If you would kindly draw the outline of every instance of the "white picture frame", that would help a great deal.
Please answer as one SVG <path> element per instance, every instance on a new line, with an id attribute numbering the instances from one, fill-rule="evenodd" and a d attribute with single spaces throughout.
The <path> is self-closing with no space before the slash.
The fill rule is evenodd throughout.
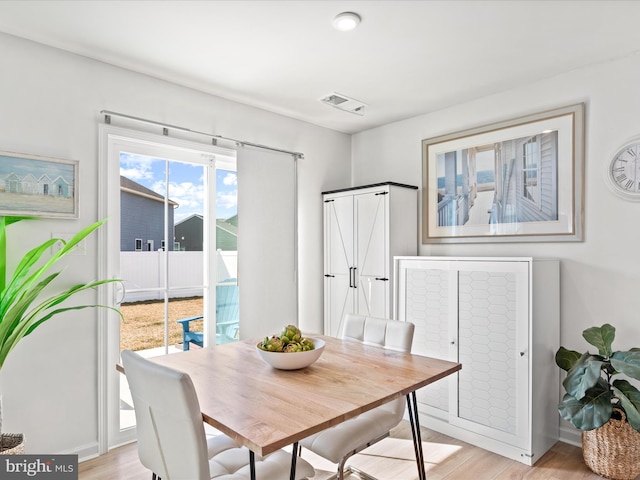
<path id="1" fill-rule="evenodd" d="M 16 216 L 73 219 L 78 218 L 78 161 L 11 152 L 0 151 L 0 216 Z"/>

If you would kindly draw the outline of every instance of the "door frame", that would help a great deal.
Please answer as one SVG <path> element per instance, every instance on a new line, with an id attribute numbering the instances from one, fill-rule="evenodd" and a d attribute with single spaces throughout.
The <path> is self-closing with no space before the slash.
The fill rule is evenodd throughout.
<path id="1" fill-rule="evenodd" d="M 119 207 L 119 195 L 110 194 L 114 188 L 110 179 L 115 173 L 113 168 L 117 168 L 119 180 L 119 152 L 124 145 L 145 150 L 146 155 L 167 158 L 167 150 L 173 150 L 178 158 L 192 157 L 205 165 L 207 159 L 215 168 L 206 170 L 208 174 L 206 179 L 210 200 L 204 206 L 206 213 L 209 205 L 215 202 L 216 168 L 231 170 L 236 165 L 236 151 L 205 143 L 104 124 L 99 124 L 98 191 L 98 215 L 100 219 L 106 218 L 110 212 Z M 135 428 L 119 431 L 119 378 L 115 366 L 119 361 L 119 316 L 109 309 L 98 309 L 97 345 L 98 381 L 97 389 L 98 437 L 98 454 L 105 454 L 109 449 L 135 440 Z M 98 231 L 98 278 L 116 278 L 113 271 L 120 262 L 114 258 L 120 251 L 120 224 L 110 227 L 108 221 L 106 227 Z M 210 328 L 211 316 L 207 314 L 215 303 L 215 288 L 208 288 L 207 278 L 215 278 L 216 255 L 206 255 L 210 250 L 207 239 L 215 239 L 215 221 L 210 223 L 203 248 L 205 261 L 204 296 L 204 313 L 209 322 L 204 326 L 205 344 L 215 344 L 215 328 Z M 99 291 L 99 303 L 103 305 L 117 305 L 124 292 L 119 284 L 108 284 Z M 118 222 L 120 218 L 112 220 Z"/>

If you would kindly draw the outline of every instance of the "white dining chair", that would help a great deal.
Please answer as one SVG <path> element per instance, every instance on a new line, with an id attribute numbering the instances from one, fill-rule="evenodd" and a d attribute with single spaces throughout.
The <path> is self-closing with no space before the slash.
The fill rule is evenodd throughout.
<path id="1" fill-rule="evenodd" d="M 152 362 L 129 350 L 124 350 L 121 355 L 123 366 L 132 395 L 136 419 L 139 459 L 144 466 L 151 470 L 153 480 L 242 480 L 250 478 L 250 454 L 247 448 L 238 446 L 232 439 L 224 435 L 206 437 L 202 415 L 194 386 L 189 375 Z M 255 455 L 256 478 L 272 480 L 290 479 L 291 454 L 281 450 L 263 457 Z M 316 475 L 313 467 L 301 458 L 296 458 L 296 480 L 304 479 Z"/>
<path id="2" fill-rule="evenodd" d="M 306 438 L 300 442 L 301 446 L 338 465 L 336 474 L 330 478 L 343 479 L 346 473 L 354 473 L 365 479 L 376 479 L 352 466 L 347 467 L 346 462 L 353 455 L 389 436 L 390 430 L 398 425 L 403 418 L 407 399 L 402 397 Z M 349 314 L 345 316 L 341 337 L 370 345 L 380 346 L 387 349 L 405 352 L 410 352 L 415 328 L 414 323 Z"/>

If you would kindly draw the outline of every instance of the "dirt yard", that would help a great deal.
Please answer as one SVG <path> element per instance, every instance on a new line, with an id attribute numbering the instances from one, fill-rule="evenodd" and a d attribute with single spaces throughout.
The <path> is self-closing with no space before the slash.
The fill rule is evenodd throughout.
<path id="1" fill-rule="evenodd" d="M 124 319 L 121 323 L 121 334 L 120 349 L 130 349 L 134 351 L 164 346 L 164 301 L 145 301 L 122 304 L 121 309 Z M 175 320 L 194 316 L 203 315 L 203 297 L 188 297 L 190 298 L 172 299 L 169 302 L 169 345 L 174 345 L 182 342 L 182 326 Z M 194 331 L 203 331 L 202 320 L 191 322 L 190 329 Z"/>

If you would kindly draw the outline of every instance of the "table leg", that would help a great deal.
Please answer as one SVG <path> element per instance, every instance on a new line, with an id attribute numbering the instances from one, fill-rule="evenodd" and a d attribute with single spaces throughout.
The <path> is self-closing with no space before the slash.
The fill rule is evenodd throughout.
<path id="1" fill-rule="evenodd" d="M 298 442 L 293 443 L 292 451 L 292 455 L 291 453 L 292 458 L 291 463 L 290 480 L 295 480 L 296 470 L 296 465 L 298 453 Z"/>
<path id="2" fill-rule="evenodd" d="M 290 480 L 295 480 L 298 448 L 298 442 L 294 442 L 292 449 L 292 455 L 290 476 Z M 251 450 L 249 451 L 250 457 L 250 476 L 251 480 L 256 480 L 255 461 L 255 453 Z"/>
<path id="3" fill-rule="evenodd" d="M 255 456 L 254 452 L 251 450 L 249 451 L 250 459 L 250 476 L 251 480 L 256 480 L 255 461 Z"/>
<path id="4" fill-rule="evenodd" d="M 417 406 L 416 394 L 415 391 L 406 395 L 410 422 L 418 471 L 419 480 L 426 480 L 426 476 L 423 453 L 420 429 Z"/>

